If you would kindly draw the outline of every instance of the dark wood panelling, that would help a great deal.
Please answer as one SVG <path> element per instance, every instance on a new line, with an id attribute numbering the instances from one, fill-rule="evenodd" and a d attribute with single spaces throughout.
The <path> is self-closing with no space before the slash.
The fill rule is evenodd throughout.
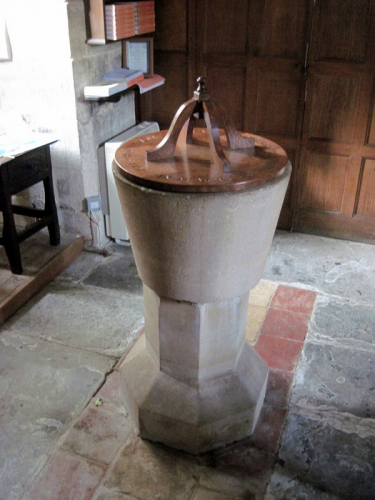
<path id="1" fill-rule="evenodd" d="M 305 54 L 306 42 L 305 36 L 307 23 L 307 13 L 309 1 L 303 0 L 265 0 L 261 19 L 262 27 L 260 34 L 258 53 L 261 56 L 292 58 L 296 58 L 303 59 Z"/>
<path id="2" fill-rule="evenodd" d="M 297 138 L 298 132 L 299 106 L 300 82 L 300 76 L 298 72 L 294 73 L 289 71 L 285 72 L 267 71 L 258 70 L 258 90 L 256 96 L 256 119 L 254 132 L 258 134 L 286 136 Z"/>
<path id="3" fill-rule="evenodd" d="M 162 129 L 168 128 L 173 117 L 180 105 L 187 99 L 188 91 L 188 73 L 187 56 L 183 53 L 173 53 L 157 52 L 155 55 L 155 64 L 158 73 L 162 74 L 165 78 L 165 83 L 162 87 L 158 88 L 153 91 L 153 120 L 157 121 Z M 180 70 L 176 71 L 177 66 Z"/>
<path id="4" fill-rule="evenodd" d="M 372 111 L 369 116 L 369 122 L 367 142 L 368 145 L 375 146 L 375 99 L 373 94 L 373 100 Z M 375 90 L 374 88 L 374 95 L 375 94 Z"/>
<path id="5" fill-rule="evenodd" d="M 247 42 L 248 0 L 236 0 L 235 4 L 231 3 L 226 0 L 199 0 L 198 22 L 200 26 L 202 36 L 198 47 L 199 53 L 245 54 L 247 48 L 246 44 Z"/>
<path id="6" fill-rule="evenodd" d="M 308 77 L 301 154 L 301 168 L 298 182 L 300 194 L 295 220 L 295 230 L 366 241 L 375 241 L 375 221 L 371 219 L 373 209 L 372 200 L 374 196 L 374 179 L 370 165 L 365 159 L 375 155 L 375 151 L 370 142 L 374 138 L 372 130 L 372 118 L 375 59 L 374 40 L 374 0 L 317 0 L 314 15 L 309 62 L 310 66 Z"/>
<path id="7" fill-rule="evenodd" d="M 375 221 L 375 159 L 365 159 L 362 166 L 361 178 L 359 186 L 358 201 L 355 213 L 357 215 L 374 218 Z"/>
<path id="8" fill-rule="evenodd" d="M 243 130 L 244 126 L 244 120 L 243 107 L 245 100 L 245 88 L 246 84 L 245 77 L 245 70 L 242 68 L 227 68 L 207 66 L 205 72 L 209 86 L 208 88 L 210 95 L 220 102 L 224 106 L 227 113 L 234 125 L 239 130 Z"/>
<path id="9" fill-rule="evenodd" d="M 187 5 L 185 1 L 177 0 L 156 0 L 155 20 L 157 29 L 154 36 L 155 50 L 172 51 L 187 52 L 187 45 Z"/>
<path id="10" fill-rule="evenodd" d="M 348 165 L 348 158 L 343 156 L 338 156 L 322 154 L 309 151 L 304 159 L 304 164 L 307 165 L 306 172 L 304 179 L 301 200 L 301 206 L 302 208 L 341 213 L 342 204 Z M 313 169 L 308 167 L 313 165 Z"/>
<path id="11" fill-rule="evenodd" d="M 313 35 L 312 40 L 313 58 L 318 61 L 325 60 L 334 60 L 352 62 L 365 62 L 367 53 L 369 48 L 369 37 L 371 14 L 371 0 L 322 0 L 317 2 Z"/>
<path id="12" fill-rule="evenodd" d="M 166 76 L 166 84 L 153 92 L 149 118 L 158 120 L 164 128 L 169 126 L 178 106 L 191 97 L 197 76 L 206 75 L 208 91 L 223 104 L 238 129 L 266 136 L 286 149 L 292 160 L 293 174 L 279 221 L 279 227 L 340 237 L 375 242 L 373 161 L 375 157 L 375 0 L 240 0 L 233 2 L 222 0 L 156 0 L 155 71 Z"/>
<path id="13" fill-rule="evenodd" d="M 196 0 L 189 1 L 185 0 L 155 0 L 156 31 L 154 39 L 155 54 L 154 59 L 155 72 L 165 77 L 165 85 L 152 91 L 149 96 L 141 96 L 145 103 L 141 106 L 147 111 L 141 116 L 145 119 L 150 119 L 158 121 L 162 129 L 168 128 L 179 106 L 191 96 L 194 88 L 196 76 L 196 56 L 195 52 L 196 42 Z"/>
<path id="14" fill-rule="evenodd" d="M 312 100 L 309 129 L 309 138 L 314 138 L 352 143 L 353 141 L 354 128 L 356 123 L 356 114 L 358 106 L 359 80 L 359 76 L 339 74 L 338 75 L 324 74 L 316 72 L 311 81 L 311 96 Z"/>

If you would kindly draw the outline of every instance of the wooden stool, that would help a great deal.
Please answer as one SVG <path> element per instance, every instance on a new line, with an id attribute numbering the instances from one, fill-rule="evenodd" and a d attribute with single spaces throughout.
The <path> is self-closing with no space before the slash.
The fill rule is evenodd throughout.
<path id="1" fill-rule="evenodd" d="M 0 209 L 3 214 L 3 233 L 0 239 L 0 244 L 4 245 L 12 273 L 20 275 L 23 271 L 19 243 L 43 228 L 48 227 L 51 245 L 58 245 L 60 241 L 60 232 L 52 180 L 52 171 L 49 144 L 47 144 L 27 152 L 9 161 L 0 160 Z M 17 205 L 12 205 L 12 196 L 41 181 L 43 182 L 45 194 L 45 205 L 43 210 L 25 207 Z M 17 233 L 15 224 L 14 214 L 37 218 L 37 221 Z"/>

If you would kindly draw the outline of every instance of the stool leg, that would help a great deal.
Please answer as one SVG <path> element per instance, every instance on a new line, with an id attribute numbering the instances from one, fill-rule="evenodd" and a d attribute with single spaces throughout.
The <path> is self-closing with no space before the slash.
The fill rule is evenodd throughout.
<path id="1" fill-rule="evenodd" d="M 12 207 L 11 202 L 11 196 L 7 196 L 4 204 L 3 205 L 3 241 L 5 249 L 9 262 L 11 270 L 13 274 L 22 274 L 23 270 L 19 245 Z"/>
<path id="2" fill-rule="evenodd" d="M 50 240 L 50 244 L 54 246 L 59 245 L 60 241 L 60 231 L 54 193 L 52 180 L 52 175 L 43 180 L 44 189 L 45 193 L 45 210 L 48 215 L 53 214 L 53 221 L 47 226 L 48 228 Z"/>

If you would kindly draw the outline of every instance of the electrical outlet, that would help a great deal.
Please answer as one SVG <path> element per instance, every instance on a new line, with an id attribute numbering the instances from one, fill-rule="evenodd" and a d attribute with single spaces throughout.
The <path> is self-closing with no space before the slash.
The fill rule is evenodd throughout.
<path id="1" fill-rule="evenodd" d="M 87 212 L 89 213 L 102 210 L 101 209 L 101 200 L 99 194 L 98 196 L 94 196 L 86 198 L 87 208 Z"/>

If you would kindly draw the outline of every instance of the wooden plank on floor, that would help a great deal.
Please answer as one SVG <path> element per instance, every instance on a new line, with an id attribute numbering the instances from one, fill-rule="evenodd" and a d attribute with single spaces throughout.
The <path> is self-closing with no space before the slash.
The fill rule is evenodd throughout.
<path id="1" fill-rule="evenodd" d="M 30 277 L 22 275 L 13 275 L 10 271 L 6 271 L 2 270 L 0 274 L 0 304 L 16 289 L 30 278 Z"/>
<path id="2" fill-rule="evenodd" d="M 31 276 L 23 276 L 26 280 L 21 279 L 17 287 L 12 290 L 0 303 L 0 326 L 23 305 L 31 298 L 40 291 L 79 256 L 84 246 L 84 238 L 78 237 L 64 247 L 54 247 L 55 251 L 55 255 L 51 258 Z"/>

